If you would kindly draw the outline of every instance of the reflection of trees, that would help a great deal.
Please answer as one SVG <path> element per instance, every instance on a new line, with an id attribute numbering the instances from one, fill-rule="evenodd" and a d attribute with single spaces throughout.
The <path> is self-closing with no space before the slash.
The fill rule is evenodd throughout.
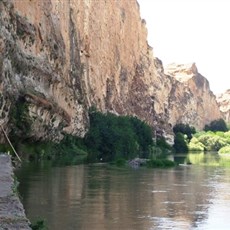
<path id="1" fill-rule="evenodd" d="M 36 217 L 39 215 L 51 222 L 50 229 L 98 229 L 102 230 L 107 229 L 149 229 L 153 227 L 165 226 L 169 225 L 174 227 L 183 226 L 188 229 L 203 221 L 208 218 L 209 202 L 215 195 L 214 185 L 216 172 L 214 167 L 210 167 L 206 168 L 194 165 L 187 167 L 180 167 L 172 169 L 141 169 L 137 170 L 112 168 L 107 165 L 80 165 L 80 166 L 57 168 L 51 168 L 42 172 L 38 172 L 31 177 L 27 192 L 27 197 L 24 199 L 29 217 Z M 188 155 L 189 160 L 194 164 L 196 158 L 192 156 Z M 197 154 L 198 159 L 201 160 L 207 156 Z"/>
<path id="2" fill-rule="evenodd" d="M 187 155 L 187 159 L 193 164 L 198 165 L 217 166 L 230 166 L 230 157 L 227 155 L 219 155 L 216 153 L 195 153 L 197 154 L 192 153 Z"/>
<path id="3" fill-rule="evenodd" d="M 39 167 L 35 167 L 33 171 L 31 167 L 25 169 L 24 173 L 17 172 L 20 176 L 20 191 L 23 197 L 22 201 L 29 219 L 32 221 L 36 221 L 36 220 L 41 218 L 47 220 L 50 229 L 66 229 L 67 223 L 75 222 L 73 216 L 75 208 L 72 204 L 76 204 L 80 203 L 83 198 L 82 195 L 83 191 L 84 179 L 84 167 L 82 164 L 81 166 L 71 167 L 56 168 L 46 167 L 48 168 Z"/>
<path id="4" fill-rule="evenodd" d="M 186 161 L 187 155 L 185 154 L 181 155 L 174 155 L 173 159 L 175 163 L 176 162 L 178 164 L 182 164 L 186 163 Z"/>
<path id="5" fill-rule="evenodd" d="M 88 229 L 92 228 L 92 223 L 94 223 L 95 229 L 148 229 L 159 224 L 162 219 L 171 221 L 170 224 L 180 224 L 192 227 L 196 222 L 200 222 L 207 217 L 207 209 L 208 207 L 207 200 L 211 199 L 211 187 L 202 185 L 206 182 L 206 176 L 205 171 L 193 171 L 190 167 L 173 170 L 162 170 L 146 171 L 118 172 L 105 171 L 103 174 L 105 178 L 101 180 L 101 185 L 97 194 L 93 193 L 94 195 L 91 205 L 82 207 L 85 213 L 89 213 L 90 220 L 83 218 L 81 228 Z M 84 192 L 92 194 L 91 188 Z M 94 174 L 95 179 L 99 177 Z M 160 217 L 158 220 L 156 217 Z"/>

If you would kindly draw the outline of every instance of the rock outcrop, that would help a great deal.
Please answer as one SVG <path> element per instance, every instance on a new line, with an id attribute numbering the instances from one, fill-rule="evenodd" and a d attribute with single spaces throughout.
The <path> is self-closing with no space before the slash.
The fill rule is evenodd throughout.
<path id="1" fill-rule="evenodd" d="M 230 123 L 230 89 L 221 94 L 217 96 L 217 101 L 221 112 L 222 112 L 224 120 L 228 123 Z"/>
<path id="2" fill-rule="evenodd" d="M 140 18 L 139 6 L 136 0 L 122 1 L 98 0 L 79 0 L 71 1 L 49 0 L 0 0 L 0 107 L 1 123 L 6 130 L 18 136 L 26 134 L 25 138 L 32 138 L 36 140 L 47 140 L 58 141 L 62 139 L 63 133 L 67 133 L 83 137 L 88 127 L 88 109 L 93 105 L 103 112 L 109 111 L 117 114 L 128 115 L 134 115 L 150 124 L 159 134 L 171 137 L 172 126 L 178 122 L 187 122 L 200 128 L 207 122 L 219 116 L 215 102 L 215 98 L 210 91 L 208 83 L 195 69 L 193 73 L 187 73 L 188 79 L 182 81 L 177 77 L 171 77 L 177 73 L 165 74 L 161 61 L 153 56 L 152 48 L 147 44 L 147 32 L 145 21 Z"/>
<path id="3" fill-rule="evenodd" d="M 212 121 L 218 119 L 222 117 L 219 107 L 216 100 L 216 96 L 214 95 L 210 89 L 208 80 L 199 73 L 195 64 L 196 63 L 186 64 L 174 64 L 168 65 L 165 69 L 165 73 L 177 80 L 172 84 L 172 89 L 169 96 L 170 104 L 169 108 L 170 112 L 169 121 L 172 124 L 179 123 L 183 123 L 192 125 L 199 130 L 203 129 L 205 124 L 208 124 Z"/>

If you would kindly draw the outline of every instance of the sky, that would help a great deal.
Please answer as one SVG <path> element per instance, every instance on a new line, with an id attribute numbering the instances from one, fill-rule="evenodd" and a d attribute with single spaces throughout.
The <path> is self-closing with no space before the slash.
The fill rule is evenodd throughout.
<path id="1" fill-rule="evenodd" d="M 162 60 L 164 65 L 174 62 L 179 63 L 188 63 L 195 62 L 199 72 L 201 74 L 209 80 L 211 90 L 216 94 L 219 94 L 230 88 L 230 12 L 230 0 L 137 0 L 140 6 L 141 17 L 146 20 L 146 24 L 148 31 L 148 44 L 153 47 L 154 56 Z"/>

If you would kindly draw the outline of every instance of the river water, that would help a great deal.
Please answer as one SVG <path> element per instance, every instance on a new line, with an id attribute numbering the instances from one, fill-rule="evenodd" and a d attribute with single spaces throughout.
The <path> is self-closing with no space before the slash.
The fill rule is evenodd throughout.
<path id="1" fill-rule="evenodd" d="M 196 154 L 176 159 L 184 161 L 189 159 L 192 165 L 181 165 L 174 168 L 166 169 L 153 169 L 141 168 L 137 169 L 127 168 L 117 168 L 105 164 L 83 165 L 60 167 L 52 167 L 50 163 L 30 164 L 25 165 L 16 173 L 20 182 L 19 190 L 27 216 L 32 222 L 41 219 L 45 219 L 49 230 L 55 230 L 114 230 L 122 230 L 179 229 L 211 229 L 215 230 L 226 229 L 230 229 L 230 223 L 229 219 L 230 209 L 230 167 L 222 162 L 230 162 L 230 159 L 221 159 L 215 154 Z"/>

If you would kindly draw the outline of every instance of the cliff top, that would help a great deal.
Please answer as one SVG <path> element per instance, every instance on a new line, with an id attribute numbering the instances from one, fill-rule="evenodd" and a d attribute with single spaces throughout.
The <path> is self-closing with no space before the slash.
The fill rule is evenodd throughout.
<path id="1" fill-rule="evenodd" d="M 223 93 L 217 96 L 217 101 L 219 105 L 221 111 L 224 112 L 229 112 L 230 108 L 230 89 L 227 90 Z M 228 120 L 227 118 L 226 120 Z"/>
<path id="2" fill-rule="evenodd" d="M 225 92 L 218 95 L 217 96 L 217 100 L 218 102 L 223 101 L 230 101 L 230 89 L 226 90 Z"/>
<path id="3" fill-rule="evenodd" d="M 164 67 L 165 70 L 165 73 L 168 75 L 175 77 L 178 81 L 183 82 L 187 81 L 193 77 L 194 75 L 198 73 L 198 71 L 195 63 L 180 64 L 174 63 L 172 63 Z"/>

